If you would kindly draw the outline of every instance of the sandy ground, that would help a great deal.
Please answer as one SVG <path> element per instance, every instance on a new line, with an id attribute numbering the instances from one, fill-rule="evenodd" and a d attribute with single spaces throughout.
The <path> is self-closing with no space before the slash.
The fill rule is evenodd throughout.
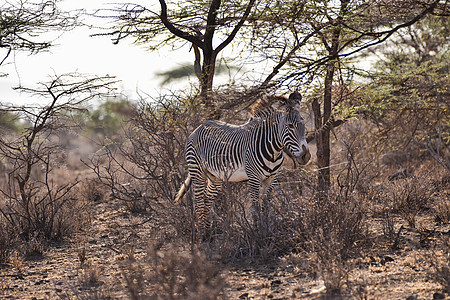
<path id="1" fill-rule="evenodd" d="M 314 266 L 314 258 L 305 253 L 286 256 L 267 262 L 238 262 L 221 264 L 221 274 L 225 283 L 224 293 L 221 297 L 227 299 L 404 299 L 430 299 L 450 296 L 442 292 L 442 288 L 433 278 L 434 269 L 430 264 L 431 258 L 442 259 L 443 252 L 442 247 L 438 247 L 443 239 L 449 236 L 450 225 L 446 224 L 436 225 L 433 221 L 423 217 L 422 225 L 433 232 L 425 241 L 417 230 L 405 229 L 401 234 L 401 242 L 397 250 L 376 246 L 352 261 L 353 268 L 346 272 L 343 287 L 344 295 L 326 298 L 326 290 L 321 274 L 322 270 L 310 271 Z M 147 254 L 150 227 L 145 217 L 128 213 L 118 201 L 109 200 L 94 204 L 92 218 L 89 228 L 68 238 L 65 242 L 47 248 L 41 256 L 26 258 L 16 257 L 11 260 L 11 265 L 0 267 L 0 299 L 131 299 L 124 276 L 131 260 L 135 262 L 145 261 Z M 377 219 L 372 220 L 376 231 Z"/>

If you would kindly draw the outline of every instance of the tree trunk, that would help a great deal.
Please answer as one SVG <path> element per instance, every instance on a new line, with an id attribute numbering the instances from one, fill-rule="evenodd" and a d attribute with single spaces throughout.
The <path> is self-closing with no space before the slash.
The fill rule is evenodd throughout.
<path id="1" fill-rule="evenodd" d="M 209 92 L 212 91 L 214 74 L 215 71 L 216 55 L 215 51 L 211 49 L 207 49 L 203 51 L 203 64 L 201 73 L 200 84 L 200 95 L 204 104 L 208 108 L 212 108 L 212 100 L 210 97 Z"/>
<path id="2" fill-rule="evenodd" d="M 324 80 L 323 107 L 323 116 L 320 115 L 320 104 L 317 102 L 313 108 L 315 116 L 315 121 L 317 145 L 317 162 L 319 171 L 318 172 L 318 185 L 320 198 L 323 198 L 327 193 L 330 187 L 331 182 L 330 171 L 330 133 L 332 126 L 331 122 L 332 104 L 332 91 L 333 79 L 336 66 L 337 57 L 339 50 L 339 44 L 341 36 L 341 27 L 342 19 L 345 14 L 349 0 L 341 0 L 340 15 L 334 20 L 334 29 L 332 33 L 330 44 L 324 40 L 324 45 L 328 52 L 329 61 L 327 63 L 326 68 L 326 72 Z"/>
<path id="3" fill-rule="evenodd" d="M 327 68 L 324 83 L 323 106 L 323 115 L 316 124 L 317 135 L 317 162 L 319 171 L 318 180 L 319 191 L 324 192 L 328 191 L 330 184 L 330 133 L 331 127 L 330 120 L 332 108 L 332 86 L 335 67 L 335 61 L 330 61 L 327 66 Z M 319 106 L 318 110 L 320 114 L 320 104 Z M 318 129 L 317 125 L 321 125 Z"/>
<path id="4" fill-rule="evenodd" d="M 315 134 L 316 145 L 316 149 L 317 163 L 319 171 L 318 178 L 319 194 L 319 198 L 323 198 L 324 184 L 324 178 L 321 171 L 322 167 L 325 163 L 323 149 L 324 149 L 323 145 L 322 124 L 322 120 L 321 109 L 320 104 L 317 98 L 315 98 L 312 103 L 312 108 L 314 116 Z"/>

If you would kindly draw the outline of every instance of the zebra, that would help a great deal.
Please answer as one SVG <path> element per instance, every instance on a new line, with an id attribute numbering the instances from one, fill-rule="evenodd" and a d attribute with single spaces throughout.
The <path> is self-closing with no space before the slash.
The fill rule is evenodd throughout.
<path id="1" fill-rule="evenodd" d="M 187 178 L 176 195 L 175 202 L 179 202 L 191 184 L 193 184 L 194 194 L 194 209 L 197 220 L 198 231 L 204 231 L 209 225 L 209 220 L 213 202 L 221 191 L 223 182 L 236 182 L 247 181 L 252 202 L 253 223 L 257 222 L 257 216 L 261 210 L 260 201 L 261 192 L 265 190 L 269 196 L 277 174 L 284 160 L 284 152 L 286 152 L 300 164 L 306 164 L 311 158 L 305 136 L 305 125 L 300 113 L 301 94 L 294 92 L 287 98 L 283 96 L 266 96 L 256 102 L 252 107 L 252 116 L 244 125 L 235 125 L 217 121 L 208 121 L 195 129 L 188 138 L 185 149 L 185 158 L 189 172 Z"/>

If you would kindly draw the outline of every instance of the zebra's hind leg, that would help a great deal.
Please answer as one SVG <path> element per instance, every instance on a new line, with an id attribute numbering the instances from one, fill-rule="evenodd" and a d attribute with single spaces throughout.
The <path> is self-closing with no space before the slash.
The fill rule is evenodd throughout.
<path id="1" fill-rule="evenodd" d="M 211 221 L 213 216 L 216 200 L 222 188 L 222 182 L 219 180 L 212 180 L 208 179 L 206 189 L 204 200 L 204 204 L 206 216 L 205 223 L 205 230 L 203 240 L 210 240 L 211 236 Z"/>
<path id="2" fill-rule="evenodd" d="M 192 175 L 192 181 L 194 193 L 194 210 L 196 221 L 196 230 L 201 237 L 205 230 L 207 219 L 207 212 L 204 199 L 205 199 L 206 189 L 207 183 L 207 179 L 201 176 Z"/>

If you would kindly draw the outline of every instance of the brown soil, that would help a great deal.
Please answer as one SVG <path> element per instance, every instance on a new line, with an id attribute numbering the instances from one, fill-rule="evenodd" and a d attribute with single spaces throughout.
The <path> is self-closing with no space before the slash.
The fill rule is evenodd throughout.
<path id="1" fill-rule="evenodd" d="M 16 257 L 11 260 L 11 265 L 0 267 L 0 299 L 6 299 L 126 299 L 131 298 L 128 292 L 124 275 L 130 261 L 143 261 L 147 255 L 148 243 L 152 238 L 146 216 L 129 214 L 118 201 L 110 200 L 94 204 L 94 210 L 89 228 L 69 238 L 63 243 L 49 247 L 42 254 L 27 258 Z M 430 263 L 433 258 L 439 259 L 443 254 L 441 242 L 449 236 L 450 224 L 438 224 L 427 215 L 421 217 L 418 223 L 422 230 L 410 229 L 406 225 L 400 233 L 400 243 L 396 251 L 386 246 L 386 241 L 379 248 L 375 239 L 370 251 L 352 260 L 352 268 L 345 274 L 346 278 L 343 282 L 345 294 L 327 298 L 364 299 L 430 299 L 441 296 L 450 297 L 442 291 L 442 287 L 433 278 L 434 271 Z M 302 253 L 287 256 L 268 262 L 235 262 L 222 265 L 222 275 L 226 282 L 223 298 L 234 299 L 323 299 L 327 293 L 322 278 L 322 270 L 315 270 L 316 266 L 313 255 Z M 377 231 L 379 220 L 373 218 L 370 230 Z M 429 235 L 424 237 L 425 227 Z"/>

